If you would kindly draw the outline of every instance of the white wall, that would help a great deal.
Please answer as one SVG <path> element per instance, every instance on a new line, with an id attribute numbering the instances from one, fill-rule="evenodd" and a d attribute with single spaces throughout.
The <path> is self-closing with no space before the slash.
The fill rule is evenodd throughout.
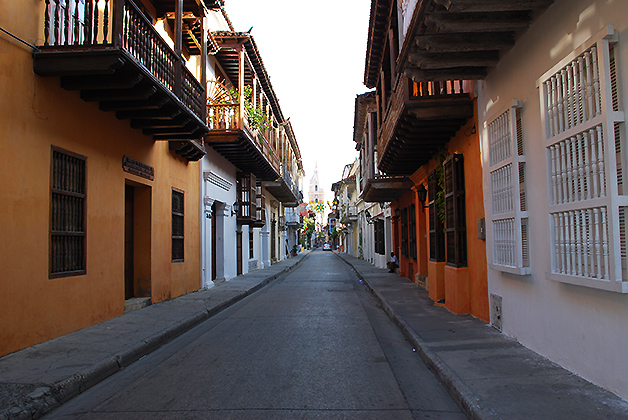
<path id="1" fill-rule="evenodd" d="M 536 84 L 538 78 L 608 24 L 614 24 L 620 41 L 616 48 L 619 71 L 628 71 L 628 1 L 558 0 L 539 18 L 480 86 L 478 103 L 480 127 L 507 109 L 515 98 L 523 101 L 522 119 L 526 164 L 527 199 L 530 228 L 530 247 L 531 275 L 523 276 L 508 274 L 489 269 L 489 292 L 502 296 L 502 314 L 503 332 L 517 339 L 523 344 L 589 380 L 618 394 L 628 399 L 628 364 L 625 359 L 628 348 L 628 295 L 561 283 L 547 279 L 546 273 L 551 271 L 548 205 L 548 177 L 546 152 L 543 142 L 545 136 L 541 124 L 539 91 Z M 625 74 L 619 76 L 623 110 L 628 105 L 627 80 Z M 490 178 L 486 168 L 484 174 L 485 208 L 490 211 Z M 485 130 L 483 136 L 483 157 L 485 168 L 488 167 L 486 136 Z M 487 237 L 487 252 L 491 263 L 492 238 L 489 230 Z"/>
<path id="2" fill-rule="evenodd" d="M 201 162 L 202 172 L 202 198 L 208 197 L 216 202 L 218 210 L 212 217 L 216 217 L 218 223 L 217 242 L 223 245 L 217 252 L 218 269 L 217 280 L 228 280 L 236 276 L 236 217 L 231 215 L 231 207 L 236 199 L 236 177 L 237 169 L 224 158 L 210 147 L 206 147 L 207 153 Z M 202 287 L 213 287 L 212 277 L 211 220 L 205 217 L 205 210 L 209 209 L 203 204 L 204 213 L 201 218 L 202 266 Z M 219 177 L 218 181 L 222 186 L 218 185 L 214 182 L 205 180 L 204 174 L 209 171 Z M 227 182 L 222 182 L 221 179 Z"/>

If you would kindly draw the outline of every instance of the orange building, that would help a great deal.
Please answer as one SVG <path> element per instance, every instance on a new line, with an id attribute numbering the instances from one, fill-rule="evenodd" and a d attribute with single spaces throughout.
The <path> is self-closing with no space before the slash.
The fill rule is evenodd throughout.
<path id="1" fill-rule="evenodd" d="M 0 35 L 0 83 L 2 94 L 0 105 L 0 154 L 5 157 L 0 174 L 0 218 L 2 224 L 0 296 L 0 356 L 118 316 L 136 300 L 158 302 L 199 289 L 200 281 L 199 228 L 200 172 L 198 161 L 204 154 L 203 142 L 197 142 L 207 131 L 203 70 L 193 76 L 195 57 L 203 52 L 189 47 L 191 40 L 182 38 L 182 27 L 195 15 L 193 33 L 207 34 L 202 22 L 210 2 L 184 0 L 182 9 L 177 1 L 121 0 L 102 2 L 67 0 L 28 2 L 0 0 L 0 26 L 14 36 Z"/>
<path id="2" fill-rule="evenodd" d="M 367 87 L 376 89 L 376 109 L 369 118 L 365 162 L 373 161 L 377 167 L 366 172 L 371 177 L 365 181 L 363 200 L 369 202 L 390 203 L 392 219 L 392 249 L 399 258 L 399 274 L 427 288 L 432 299 L 457 314 L 468 313 L 489 322 L 487 263 L 484 222 L 483 173 L 478 121 L 476 81 L 486 77 L 488 70 L 514 43 L 515 35 L 525 31 L 536 11 L 547 4 L 474 4 L 467 7 L 451 1 L 447 4 L 393 0 L 373 0 L 369 25 L 364 82 Z M 517 19 L 503 22 L 492 14 L 512 9 L 519 12 Z M 466 31 L 472 32 L 462 37 L 458 35 Z"/>

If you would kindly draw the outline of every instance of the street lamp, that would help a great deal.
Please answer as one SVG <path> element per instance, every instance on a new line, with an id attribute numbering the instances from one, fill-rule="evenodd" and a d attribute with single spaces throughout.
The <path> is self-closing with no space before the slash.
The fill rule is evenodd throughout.
<path id="1" fill-rule="evenodd" d="M 241 205 L 237 200 L 233 203 L 232 208 L 232 216 L 233 216 L 239 213 L 241 206 Z"/>
<path id="2" fill-rule="evenodd" d="M 422 184 L 417 188 L 417 193 L 419 203 L 420 202 L 423 209 L 427 208 L 430 206 L 425 206 L 424 204 L 427 198 L 427 191 L 424 185 Z"/>

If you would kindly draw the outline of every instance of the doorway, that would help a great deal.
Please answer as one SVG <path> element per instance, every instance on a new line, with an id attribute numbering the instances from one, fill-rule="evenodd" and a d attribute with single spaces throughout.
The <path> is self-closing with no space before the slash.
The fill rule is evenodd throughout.
<path id="1" fill-rule="evenodd" d="M 151 294 L 151 198 L 152 191 L 149 186 L 128 182 L 125 186 L 124 229 L 124 296 L 125 300 L 136 298 L 150 298 Z"/>
<path id="2" fill-rule="evenodd" d="M 243 266 L 242 245 L 242 231 L 237 231 L 236 234 L 236 238 L 237 246 L 236 244 L 237 262 L 237 275 L 241 275 L 243 271 Z"/>
<path id="3" fill-rule="evenodd" d="M 217 279 L 217 217 L 217 207 L 215 201 L 211 208 L 212 215 L 211 222 L 211 268 L 211 280 L 214 281 Z"/>

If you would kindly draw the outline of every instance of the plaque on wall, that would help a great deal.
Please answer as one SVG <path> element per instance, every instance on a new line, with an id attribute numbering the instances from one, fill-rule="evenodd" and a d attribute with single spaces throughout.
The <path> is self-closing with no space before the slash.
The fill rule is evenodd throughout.
<path id="1" fill-rule="evenodd" d="M 123 156 L 122 166 L 124 171 L 141 177 L 150 180 L 154 180 L 154 168 L 141 162 L 131 158 L 127 156 Z"/>

